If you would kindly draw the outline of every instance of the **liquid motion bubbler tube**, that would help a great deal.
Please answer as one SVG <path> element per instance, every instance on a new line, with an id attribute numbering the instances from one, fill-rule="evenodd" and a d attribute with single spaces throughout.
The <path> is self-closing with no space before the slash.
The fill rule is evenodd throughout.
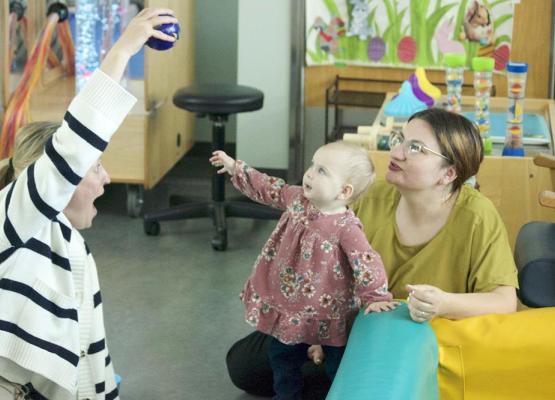
<path id="1" fill-rule="evenodd" d="M 528 63 L 509 62 L 507 65 L 508 93 L 509 104 L 507 116 L 507 126 L 504 149 L 502 155 L 505 156 L 524 156 L 524 149 L 522 140 L 523 132 L 523 108 L 525 95 L 525 91 Z"/>
<path id="2" fill-rule="evenodd" d="M 492 73 L 495 62 L 494 58 L 486 57 L 476 57 L 472 59 L 472 68 L 474 72 L 474 79 L 473 81 L 475 93 L 475 121 L 479 129 L 484 145 L 484 154 L 489 155 L 492 151 L 492 141 L 489 136 L 490 126 L 490 97 L 492 85 Z"/>
<path id="3" fill-rule="evenodd" d="M 464 66 L 466 62 L 466 55 L 463 53 L 446 53 L 444 56 L 444 60 L 446 76 L 446 85 L 447 89 L 446 98 L 446 110 L 449 111 L 459 113 L 461 112 L 461 104 L 462 86 L 464 79 Z"/>

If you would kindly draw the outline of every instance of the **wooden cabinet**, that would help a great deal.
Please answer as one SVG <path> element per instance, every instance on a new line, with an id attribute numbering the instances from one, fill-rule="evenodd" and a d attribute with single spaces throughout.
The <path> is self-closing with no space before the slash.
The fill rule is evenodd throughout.
<path id="1" fill-rule="evenodd" d="M 142 202 L 142 188 L 149 189 L 159 182 L 162 178 L 193 145 L 193 133 L 194 115 L 174 107 L 172 100 L 173 94 L 178 88 L 194 83 L 194 0 L 145 0 L 145 7 L 167 7 L 173 9 L 180 23 L 181 31 L 180 38 L 174 47 L 167 51 L 157 51 L 145 48 L 144 79 L 127 81 L 127 87 L 139 100 L 111 141 L 103 157 L 103 163 L 110 175 L 113 183 L 128 183 L 128 214 L 138 215 Z M 64 77 L 59 71 L 51 70 L 45 72 L 31 99 L 30 110 L 32 121 L 45 120 L 61 121 L 64 113 L 75 94 L 74 77 Z M 34 10 L 30 7 L 28 18 L 31 26 L 44 23 L 44 10 Z M 0 0 L 2 8 L 2 28 L 4 29 L 7 13 L 7 0 Z M 32 17 L 37 23 L 33 24 Z M 44 5 L 37 5 L 40 9 Z"/>

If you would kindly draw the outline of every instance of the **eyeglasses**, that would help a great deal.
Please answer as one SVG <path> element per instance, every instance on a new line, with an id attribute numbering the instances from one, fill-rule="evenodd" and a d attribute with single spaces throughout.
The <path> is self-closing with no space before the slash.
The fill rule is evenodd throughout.
<path id="1" fill-rule="evenodd" d="M 400 132 L 393 132 L 389 138 L 389 144 L 390 150 L 402 144 L 405 156 L 414 156 L 421 153 L 426 155 L 426 151 L 441 157 L 448 161 L 448 162 L 452 163 L 452 160 L 440 153 L 431 149 L 418 141 L 412 140 L 405 141 L 404 135 Z"/>

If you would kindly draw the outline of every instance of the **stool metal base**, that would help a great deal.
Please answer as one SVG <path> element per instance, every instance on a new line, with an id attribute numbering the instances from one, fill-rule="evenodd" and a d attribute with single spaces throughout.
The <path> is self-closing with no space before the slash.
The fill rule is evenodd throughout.
<path id="1" fill-rule="evenodd" d="M 227 228 L 226 217 L 254 218 L 259 219 L 278 219 L 281 215 L 281 210 L 274 209 L 260 204 L 244 201 L 200 201 L 195 202 L 189 202 L 171 207 L 166 210 L 144 215 L 143 225 L 145 233 L 151 236 L 157 236 L 160 232 L 160 221 L 166 221 L 183 219 L 209 217 L 212 218 L 215 230 L 215 233 L 211 242 L 213 249 L 221 251 L 226 250 L 227 246 Z M 171 203 L 177 203 L 184 199 L 177 196 L 172 196 Z"/>

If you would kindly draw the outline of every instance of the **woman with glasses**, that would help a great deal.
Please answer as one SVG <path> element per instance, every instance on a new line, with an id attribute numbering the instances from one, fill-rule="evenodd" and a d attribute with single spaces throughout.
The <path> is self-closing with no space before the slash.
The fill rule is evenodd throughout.
<path id="1" fill-rule="evenodd" d="M 402 132 L 395 132 L 390 139 L 390 161 L 386 175 L 386 182 L 377 182 L 358 200 L 353 209 L 363 223 L 368 240 L 381 255 L 389 278 L 390 289 L 395 298 L 407 298 L 411 317 L 415 322 L 425 322 L 437 316 L 456 319 L 492 313 L 508 313 L 516 311 L 517 274 L 506 230 L 498 213 L 491 201 L 464 182 L 477 174 L 483 155 L 482 141 L 477 128 L 464 117 L 440 109 L 432 108 L 413 115 Z M 267 339 L 264 335 L 256 332 L 236 343 L 229 351 L 227 361 L 231 379 L 239 388 L 257 395 L 271 395 L 271 371 L 265 359 Z M 324 374 L 313 365 L 305 365 L 308 398 L 324 398 L 326 393 Z M 316 362 L 325 356 L 318 347 L 311 347 L 308 356 Z"/>
<path id="2" fill-rule="evenodd" d="M 375 184 L 354 207 L 354 211 L 364 224 L 366 234 L 370 242 L 382 255 L 393 293 L 397 297 L 407 298 L 412 320 L 423 322 L 438 316 L 457 319 L 484 314 L 514 312 L 516 307 L 517 274 L 505 227 L 493 203 L 479 192 L 463 182 L 477 174 L 483 155 L 482 142 L 479 132 L 473 124 L 460 115 L 433 108 L 414 114 L 403 131 L 392 135 L 390 139 L 390 161 L 384 182 Z"/>

